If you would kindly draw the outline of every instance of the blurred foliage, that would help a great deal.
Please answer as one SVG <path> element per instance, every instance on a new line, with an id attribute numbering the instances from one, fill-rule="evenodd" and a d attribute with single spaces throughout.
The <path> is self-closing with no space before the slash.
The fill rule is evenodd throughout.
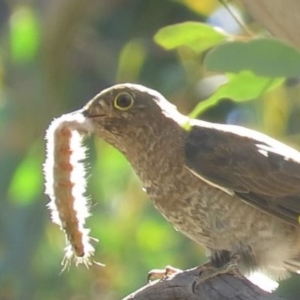
<path id="1" fill-rule="evenodd" d="M 195 118 L 209 108 L 216 105 L 221 100 L 225 98 L 231 99 L 233 101 L 240 102 L 248 100 L 252 100 L 259 97 L 282 84 L 283 79 L 279 78 L 272 78 L 257 76 L 250 71 L 246 70 L 235 74 L 228 73 L 226 77 L 226 82 L 221 84 L 213 94 L 209 98 L 204 100 L 200 102 L 190 114 L 190 117 Z"/>
<path id="2" fill-rule="evenodd" d="M 165 27 L 161 29 L 155 34 L 154 39 L 157 43 L 163 47 L 168 50 L 180 47 L 185 46 L 190 48 L 197 53 L 200 53 L 213 47 L 219 44 L 230 37 L 224 32 L 204 23 L 196 22 L 184 22 L 184 23 L 172 25 Z"/>
<path id="3" fill-rule="evenodd" d="M 17 6 L 10 17 L 10 30 L 11 52 L 12 58 L 16 63 L 20 64 L 23 62 L 29 61 L 33 59 L 37 53 L 37 49 L 39 44 L 39 25 L 35 11 L 28 7 L 24 6 Z"/>
<path id="4" fill-rule="evenodd" d="M 207 70 L 203 63 L 209 47 L 214 46 L 234 36 L 245 37 L 243 30 L 216 0 L 188 0 L 172 1 L 150 0 L 82 1 L 78 0 L 30 1 L 0 1 L 0 194 L 0 299 L 46 299 L 89 299 L 116 300 L 145 284 L 148 271 L 153 268 L 162 268 L 169 264 L 183 269 L 202 263 L 205 259 L 204 249 L 185 238 L 157 213 L 141 188 L 141 184 L 122 155 L 101 140 L 87 139 L 86 143 L 89 149 L 88 168 L 88 194 L 91 199 L 91 216 L 88 221 L 92 236 L 100 240 L 96 246 L 96 260 L 105 263 L 106 267 L 92 266 L 89 270 L 83 267 L 73 267 L 60 274 L 65 243 L 63 234 L 52 222 L 45 206 L 49 199 L 43 194 L 42 165 L 45 155 L 43 138 L 47 127 L 53 118 L 81 107 L 98 91 L 117 82 L 138 82 L 159 90 L 184 113 L 189 113 L 199 102 L 202 118 L 212 121 L 245 125 L 266 132 L 300 149 L 300 117 L 299 82 L 297 78 L 275 78 L 260 77 L 246 70 L 236 73 L 221 74 Z M 166 26 L 184 24 L 188 21 L 201 22 L 199 31 L 192 28 L 197 40 L 196 52 L 187 47 L 186 42 L 179 42 L 174 50 L 168 52 L 156 44 L 153 38 L 161 44 L 166 43 L 171 34 L 180 33 L 178 29 Z M 300 293 L 295 278 L 282 283 L 279 293 L 291 298 Z M 235 34 L 216 31 L 211 25 L 221 24 L 223 19 Z M 226 58 L 228 65 L 239 67 L 241 61 L 235 54 Z M 248 23 L 249 28 L 259 35 L 264 32 L 255 23 Z M 241 18 L 247 14 L 237 5 L 235 9 Z M 287 61 L 289 54 L 283 51 L 281 55 L 282 61 Z M 186 38 L 186 29 L 182 29 L 181 37 Z M 171 32 L 163 35 L 167 27 Z M 267 45 L 268 52 L 274 51 Z"/>
<path id="5" fill-rule="evenodd" d="M 251 71 L 256 74 L 261 76 L 276 77 L 297 77 L 300 73 L 300 52 L 288 45 L 280 41 L 268 38 L 258 38 L 246 42 L 236 41 L 223 44 L 209 52 L 205 58 L 205 65 L 208 70 L 222 72 L 239 72 L 246 69 Z"/>
<path id="6" fill-rule="evenodd" d="M 11 182 L 8 191 L 8 195 L 11 201 L 17 201 L 18 204 L 28 205 L 29 202 L 33 201 L 41 194 L 43 182 L 42 173 L 41 175 L 40 168 L 43 160 L 41 151 L 42 147 L 38 147 L 35 145 L 33 145 L 28 154 L 26 154 L 22 162 L 20 162 L 17 168 L 14 173 L 14 175 L 11 179 Z"/>

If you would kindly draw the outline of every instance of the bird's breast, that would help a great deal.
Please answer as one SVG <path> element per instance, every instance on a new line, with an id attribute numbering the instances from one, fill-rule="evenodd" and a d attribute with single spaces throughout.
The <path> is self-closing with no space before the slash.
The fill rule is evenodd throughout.
<path id="1" fill-rule="evenodd" d="M 220 250 L 236 251 L 239 252 L 249 248 L 253 249 L 266 248 L 274 246 L 281 240 L 292 234 L 295 230 L 293 227 L 245 203 L 238 197 L 230 195 L 225 192 L 202 181 L 185 168 L 178 169 L 172 176 L 167 174 L 161 177 L 158 175 L 159 180 L 155 182 L 145 181 L 145 187 L 150 198 L 159 212 L 179 231 L 191 239 L 211 249 Z"/>

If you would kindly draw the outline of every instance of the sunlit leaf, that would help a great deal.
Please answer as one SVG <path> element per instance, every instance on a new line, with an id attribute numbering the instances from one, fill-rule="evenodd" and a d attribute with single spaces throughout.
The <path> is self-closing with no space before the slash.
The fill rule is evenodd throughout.
<path id="1" fill-rule="evenodd" d="M 168 50 L 174 49 L 182 46 L 186 46 L 190 48 L 197 53 L 200 53 L 210 48 L 223 42 L 229 38 L 229 37 L 225 32 L 218 28 L 210 26 L 204 23 L 196 22 L 185 22 L 178 24 L 172 25 L 162 28 L 155 34 L 154 38 L 155 42 L 164 48 Z"/>
<path id="2" fill-rule="evenodd" d="M 263 77 L 257 76 L 252 73 L 248 71 L 244 71 L 237 74 L 227 74 L 228 81 L 219 87 L 213 95 L 207 99 L 199 103 L 190 115 L 191 118 L 195 118 L 209 108 L 215 105 L 224 98 L 228 98 L 238 102 L 245 101 L 257 98 L 269 91 L 282 84 L 283 80 L 282 78 L 275 78 Z"/>
<path id="3" fill-rule="evenodd" d="M 37 155 L 37 149 L 36 144 L 20 164 L 16 170 L 11 182 L 8 192 L 9 197 L 13 202 L 24 205 L 28 204 L 35 200 L 42 191 L 43 185 L 42 183 L 43 181 L 41 168 L 42 162 L 41 156 Z"/>
<path id="4" fill-rule="evenodd" d="M 37 51 L 39 43 L 39 26 L 38 22 L 37 17 L 32 9 L 25 6 L 21 6 L 16 8 L 11 17 L 10 22 L 10 35 L 12 58 L 16 63 L 26 62 L 35 58 Z"/>
<path id="5" fill-rule="evenodd" d="M 300 53 L 294 48 L 280 41 L 272 39 L 256 39 L 246 42 L 237 41 L 225 43 L 211 50 L 206 56 L 204 62 L 207 69 L 212 71 L 236 73 L 244 70 L 248 70 L 260 76 L 273 77 L 296 77 L 300 75 Z"/>
<path id="6" fill-rule="evenodd" d="M 200 14 L 204 14 L 207 15 L 212 13 L 220 4 L 220 2 L 216 0 L 200 0 L 202 1 L 196 0 L 178 0 L 179 3 L 181 3 L 186 6 L 193 11 Z"/>
<path id="7" fill-rule="evenodd" d="M 120 53 L 118 69 L 117 76 L 117 82 L 133 82 L 137 81 L 140 72 L 146 57 L 146 49 L 140 41 L 132 40 L 124 46 Z"/>

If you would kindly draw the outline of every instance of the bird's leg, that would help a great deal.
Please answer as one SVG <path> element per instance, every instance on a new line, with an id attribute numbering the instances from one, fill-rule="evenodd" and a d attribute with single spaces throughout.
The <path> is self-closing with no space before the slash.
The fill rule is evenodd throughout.
<path id="1" fill-rule="evenodd" d="M 205 281 L 218 275 L 225 274 L 231 274 L 243 279 L 244 279 L 244 276 L 240 273 L 238 269 L 239 255 L 235 254 L 231 258 L 227 263 L 220 267 L 213 267 L 210 262 L 206 264 L 200 267 L 199 266 L 200 270 L 199 275 L 194 278 L 194 283 L 193 281 L 192 289 L 194 290 L 196 285 Z"/>
<path id="2" fill-rule="evenodd" d="M 149 282 L 155 280 L 163 280 L 167 278 L 171 275 L 182 272 L 182 270 L 178 269 L 168 265 L 163 269 L 154 269 L 148 272 L 147 281 Z"/>

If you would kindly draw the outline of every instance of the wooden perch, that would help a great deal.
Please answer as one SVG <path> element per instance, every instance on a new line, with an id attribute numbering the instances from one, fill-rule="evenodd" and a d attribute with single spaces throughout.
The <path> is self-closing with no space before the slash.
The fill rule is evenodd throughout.
<path id="1" fill-rule="evenodd" d="M 217 276 L 195 286 L 194 291 L 193 292 L 192 285 L 195 279 L 193 278 L 199 274 L 199 268 L 193 268 L 195 269 L 186 270 L 171 276 L 164 280 L 157 280 L 152 282 L 124 298 L 123 300 L 230 300 L 284 300 L 284 299 L 263 291 L 246 279 L 242 279 L 228 274 Z"/>

